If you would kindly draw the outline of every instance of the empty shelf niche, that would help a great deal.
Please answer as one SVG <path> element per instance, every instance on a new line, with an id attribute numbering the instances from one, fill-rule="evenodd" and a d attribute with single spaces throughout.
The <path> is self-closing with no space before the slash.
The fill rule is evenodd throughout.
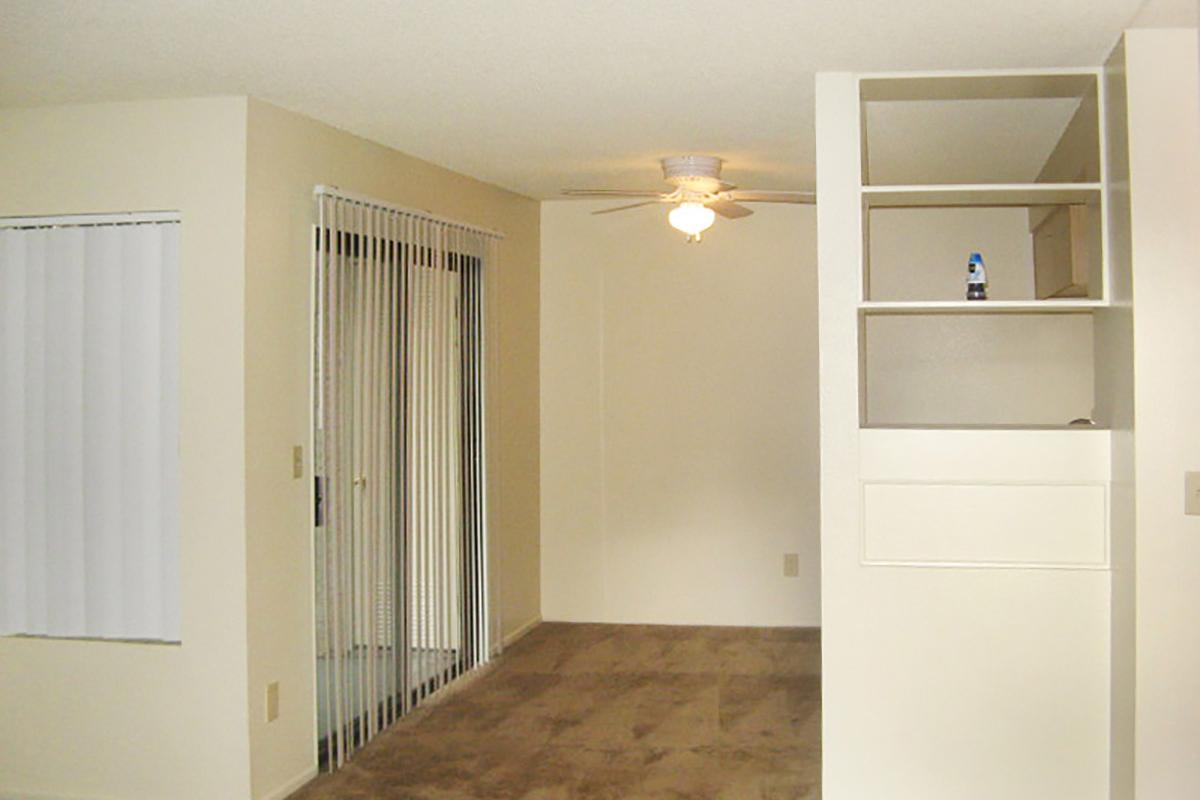
<path id="1" fill-rule="evenodd" d="M 974 251 L 983 254 L 988 280 L 988 301 L 1101 300 L 1102 294 L 1101 214 L 1096 203 L 1046 206 L 876 207 L 867 211 L 868 237 L 864 282 L 868 302 L 965 301 L 967 257 Z"/>
<path id="2" fill-rule="evenodd" d="M 1094 411 L 1093 315 L 1085 313 L 1045 314 L 1015 313 L 979 314 L 942 313 L 938 314 L 865 314 L 861 318 L 865 352 L 862 389 L 865 394 L 862 424 L 867 427 L 1068 428 L 1076 420 L 1092 418 Z"/>
<path id="3" fill-rule="evenodd" d="M 1078 72 L 993 75 L 925 75 L 865 77 L 859 84 L 863 111 L 864 185 L 1072 183 L 1100 181 L 1099 92 L 1096 73 Z"/>

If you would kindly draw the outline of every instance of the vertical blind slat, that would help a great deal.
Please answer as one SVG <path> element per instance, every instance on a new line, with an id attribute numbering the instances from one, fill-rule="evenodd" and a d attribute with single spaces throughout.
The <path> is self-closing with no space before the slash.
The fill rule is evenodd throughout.
<path id="1" fill-rule="evenodd" d="M 177 641 L 181 635 L 179 570 L 178 409 L 178 357 L 179 221 L 166 220 L 84 224 L 44 219 L 35 227 L 11 227 L 0 231 L 0 496 L 2 501 L 0 633 Z"/>
<path id="2" fill-rule="evenodd" d="M 0 374 L 5 378 L 0 383 L 0 440 L 6 445 L 0 448 L 0 575 L 3 579 L 3 587 L 0 591 L 0 632 L 17 631 L 27 618 L 27 549 L 25 443 L 26 408 L 24 382 L 11 378 L 25 371 L 27 295 L 25 266 L 28 237 L 20 230 L 0 229 L 0 283 L 5 289 L 0 295 Z"/>
<path id="3" fill-rule="evenodd" d="M 315 533 L 319 727 L 330 767 L 337 767 L 376 734 L 461 673 L 486 660 L 489 615 L 482 471 L 481 363 L 477 363 L 482 327 L 475 283 L 486 267 L 486 236 L 416 215 L 329 194 L 317 195 L 314 271 L 314 461 L 322 487 L 323 516 Z"/>

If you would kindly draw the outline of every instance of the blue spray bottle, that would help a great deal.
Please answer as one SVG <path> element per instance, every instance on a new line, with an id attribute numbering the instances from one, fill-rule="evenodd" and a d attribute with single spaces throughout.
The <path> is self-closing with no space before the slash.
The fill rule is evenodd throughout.
<path id="1" fill-rule="evenodd" d="M 983 260 L 980 253 L 975 252 L 970 254 L 968 262 L 967 293 L 967 300 L 987 300 L 987 279 Z"/>

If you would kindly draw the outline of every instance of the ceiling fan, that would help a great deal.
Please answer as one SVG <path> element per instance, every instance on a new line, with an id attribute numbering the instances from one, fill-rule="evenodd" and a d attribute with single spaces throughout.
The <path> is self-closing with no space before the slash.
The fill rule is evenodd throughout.
<path id="1" fill-rule="evenodd" d="M 639 202 L 600 210 L 592 213 L 605 214 L 660 203 L 675 204 L 667 217 L 671 226 L 687 234 L 688 242 L 699 242 L 703 232 L 712 226 L 718 214 L 731 220 L 751 215 L 754 211 L 740 204 L 757 202 L 815 204 L 815 193 L 809 192 L 754 190 L 741 190 L 719 178 L 723 160 L 714 156 L 685 155 L 664 158 L 661 162 L 665 181 L 676 188 L 669 192 L 605 189 L 567 189 L 562 194 L 573 197 L 648 198 Z"/>

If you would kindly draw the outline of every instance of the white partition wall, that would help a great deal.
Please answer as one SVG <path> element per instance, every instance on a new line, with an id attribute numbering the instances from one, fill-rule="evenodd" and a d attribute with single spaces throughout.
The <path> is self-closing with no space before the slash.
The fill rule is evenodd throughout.
<path id="1" fill-rule="evenodd" d="M 1196 797 L 1200 783 L 1200 585 L 1200 517 L 1184 514 L 1183 472 L 1200 469 L 1200 369 L 1200 342 L 1195 335 L 1200 286 L 1195 280 L 1200 241 L 1200 87 L 1197 83 L 1198 53 L 1195 29 L 1129 30 L 1121 65 L 1128 80 L 1128 192 L 1132 218 L 1129 245 L 1134 266 L 1136 319 L 1134 345 L 1137 363 L 1136 408 L 1136 521 L 1138 532 L 1136 555 L 1136 792 L 1139 800 Z M 1134 663 L 1124 663 L 1125 673 L 1132 680 Z M 1132 702 L 1126 697 L 1125 710 L 1132 715 Z"/>
<path id="2" fill-rule="evenodd" d="M 1109 228 L 1122 224 L 1108 203 L 1105 72 L 1086 69 L 1032 72 L 878 75 L 817 75 L 818 238 L 821 374 L 823 710 L 824 796 L 832 800 L 875 798 L 926 800 L 1051 800 L 1110 797 L 1112 676 L 1112 586 L 1113 552 L 1125 553 L 1129 535 L 1122 499 L 1114 518 L 1114 472 L 1126 481 L 1123 443 L 1130 372 L 1127 349 L 1130 318 L 1112 299 L 1127 297 L 1128 271 L 1110 263 Z M 982 148 L 972 164 L 969 117 L 981 104 L 1012 105 L 1013 128 L 1036 154 L 1007 160 Z M 993 300 L 968 301 L 963 297 L 966 256 L 975 248 L 993 254 Z M 939 130 L 872 150 L 871 136 L 887 137 L 908 102 L 927 110 Z M 903 235 L 879 239 L 881 211 L 905 214 Z M 921 153 L 932 141 L 948 155 Z M 902 168 L 884 158 L 910 158 Z"/>

